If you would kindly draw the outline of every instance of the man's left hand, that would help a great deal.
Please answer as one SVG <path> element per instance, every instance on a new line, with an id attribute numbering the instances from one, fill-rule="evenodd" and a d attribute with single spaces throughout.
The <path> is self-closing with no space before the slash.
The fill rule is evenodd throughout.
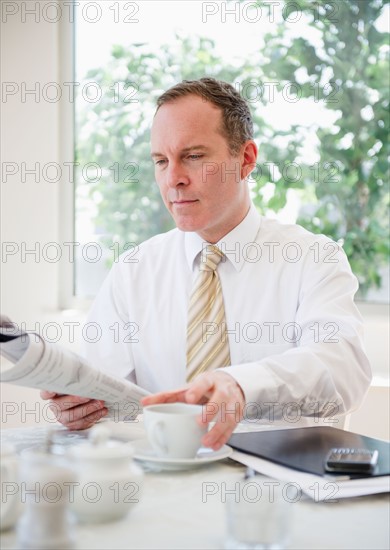
<path id="1" fill-rule="evenodd" d="M 243 417 L 245 402 L 243 391 L 233 377 L 225 372 L 214 371 L 202 374 L 186 386 L 177 390 L 157 393 L 143 398 L 141 402 L 144 406 L 161 403 L 185 402 L 191 404 L 204 404 L 202 416 L 198 419 L 200 424 L 207 424 L 212 420 L 215 424 L 202 440 L 202 445 L 218 450 L 227 442 L 237 424 Z"/>

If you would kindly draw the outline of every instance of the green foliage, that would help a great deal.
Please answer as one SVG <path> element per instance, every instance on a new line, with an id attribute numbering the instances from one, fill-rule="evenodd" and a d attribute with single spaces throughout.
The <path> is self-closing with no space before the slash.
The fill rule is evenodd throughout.
<path id="1" fill-rule="evenodd" d="M 301 0 L 290 4 L 289 19 L 294 20 L 293 11 L 306 15 L 312 28 L 318 31 L 322 42 L 321 47 L 315 47 L 303 36 L 289 43 L 286 22 L 280 25 L 277 32 L 266 37 L 263 55 L 270 61 L 262 68 L 268 76 L 281 83 L 294 82 L 297 68 L 306 67 L 308 77 L 307 82 L 301 85 L 302 96 L 325 102 L 326 108 L 337 113 L 337 119 L 333 128 L 319 128 L 316 133 L 319 139 L 319 177 L 310 179 L 310 166 L 305 165 L 304 154 L 292 139 L 292 152 L 303 159 L 302 170 L 307 177 L 306 190 L 315 193 L 316 200 L 311 208 L 303 208 L 298 223 L 315 232 L 322 232 L 342 243 L 360 283 L 360 292 L 363 296 L 368 289 L 380 285 L 379 268 L 387 263 L 389 251 L 388 216 L 389 195 L 388 190 L 388 157 L 389 95 L 388 34 L 379 32 L 374 26 L 386 1 L 379 0 L 344 0 L 336 2 L 316 2 Z M 279 180 L 275 185 L 282 188 L 282 195 L 290 187 L 288 181 Z M 283 50 L 285 55 L 274 55 Z"/>
<path id="2" fill-rule="evenodd" d="M 163 91 L 181 80 L 212 76 L 224 80 L 249 91 L 254 82 L 278 82 L 278 90 L 289 84 L 296 84 L 303 98 L 322 104 L 337 120 L 332 128 L 318 127 L 318 163 L 306 162 L 301 127 L 297 125 L 282 133 L 263 120 L 262 112 L 267 100 L 264 95 L 250 102 L 255 124 L 255 136 L 260 148 L 258 167 L 253 174 L 252 196 L 257 207 L 264 213 L 277 212 L 287 204 L 289 189 L 295 189 L 304 203 L 297 222 L 317 233 L 321 232 L 342 243 L 360 283 L 361 293 L 380 285 L 379 268 L 386 263 L 389 252 L 388 229 L 388 141 L 389 103 L 388 35 L 378 32 L 374 25 L 386 0 L 344 0 L 336 2 L 298 0 L 289 4 L 289 18 L 293 18 L 294 10 L 301 10 L 302 31 L 299 37 L 290 37 L 288 21 L 280 21 L 265 38 L 263 48 L 252 59 L 229 64 L 216 55 L 213 40 L 177 36 L 174 45 L 163 45 L 156 53 L 146 44 L 135 44 L 130 49 L 120 45 L 114 46 L 109 64 L 89 72 L 86 78 L 97 82 L 102 90 L 109 90 L 98 103 L 87 103 L 79 109 L 77 155 L 80 166 L 96 161 L 102 169 L 102 176 L 94 183 L 88 183 L 88 194 L 97 206 L 96 225 L 102 241 L 109 247 L 114 240 L 122 251 L 129 242 L 138 243 L 155 234 L 170 229 L 173 223 L 160 198 L 149 154 L 149 131 L 155 109 L 155 101 Z M 272 170 L 270 165 L 299 167 L 297 178 L 294 172 Z M 315 30 L 319 38 L 314 45 L 304 31 L 309 28 Z M 307 81 L 296 80 L 297 69 L 307 70 Z M 268 8 L 259 0 L 265 14 Z"/>

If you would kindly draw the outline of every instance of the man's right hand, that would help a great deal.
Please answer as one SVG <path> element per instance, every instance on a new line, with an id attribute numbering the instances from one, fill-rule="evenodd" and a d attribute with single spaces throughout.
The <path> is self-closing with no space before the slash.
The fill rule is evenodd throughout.
<path id="1" fill-rule="evenodd" d="M 50 391 L 42 390 L 40 393 L 41 398 L 45 400 L 51 399 L 50 409 L 55 415 L 56 419 L 67 428 L 73 430 L 80 430 L 89 428 L 108 413 L 108 409 L 104 406 L 106 402 L 77 396 L 65 395 L 61 395 Z"/>

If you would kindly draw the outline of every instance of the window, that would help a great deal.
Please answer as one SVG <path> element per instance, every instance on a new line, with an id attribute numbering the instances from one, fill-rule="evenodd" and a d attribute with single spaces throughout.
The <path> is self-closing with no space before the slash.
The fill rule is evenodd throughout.
<path id="1" fill-rule="evenodd" d="M 261 212 L 288 222 L 298 222 L 317 233 L 325 233 L 344 246 L 361 286 L 361 296 L 373 300 L 387 300 L 386 265 L 389 250 L 387 216 L 388 201 L 387 180 L 388 76 L 388 39 L 385 28 L 389 11 L 383 0 L 369 0 L 364 3 L 353 0 L 321 2 L 214 2 L 149 0 L 134 2 L 81 2 L 76 8 L 76 138 L 75 241 L 80 243 L 76 251 L 75 288 L 78 297 L 94 296 L 111 264 L 126 250 L 130 256 L 138 243 L 174 226 L 160 199 L 149 157 L 149 131 L 158 95 L 180 80 L 212 76 L 229 81 L 248 99 L 254 116 L 256 140 L 259 146 L 258 163 L 251 177 L 252 198 Z"/>

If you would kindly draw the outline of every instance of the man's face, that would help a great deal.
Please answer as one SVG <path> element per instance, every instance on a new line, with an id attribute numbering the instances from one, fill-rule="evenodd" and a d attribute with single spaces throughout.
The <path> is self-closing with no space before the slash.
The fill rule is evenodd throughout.
<path id="1" fill-rule="evenodd" d="M 151 135 L 152 158 L 155 165 L 155 177 L 165 204 L 175 221 L 178 228 L 184 231 L 195 231 L 208 242 L 215 243 L 242 221 L 249 208 L 249 193 L 247 183 L 242 181 L 247 174 L 243 168 L 245 161 L 244 148 L 235 158 L 229 152 L 228 143 L 218 130 L 221 126 L 222 114 L 219 108 L 195 95 L 188 95 L 161 106 L 155 115 Z"/>

